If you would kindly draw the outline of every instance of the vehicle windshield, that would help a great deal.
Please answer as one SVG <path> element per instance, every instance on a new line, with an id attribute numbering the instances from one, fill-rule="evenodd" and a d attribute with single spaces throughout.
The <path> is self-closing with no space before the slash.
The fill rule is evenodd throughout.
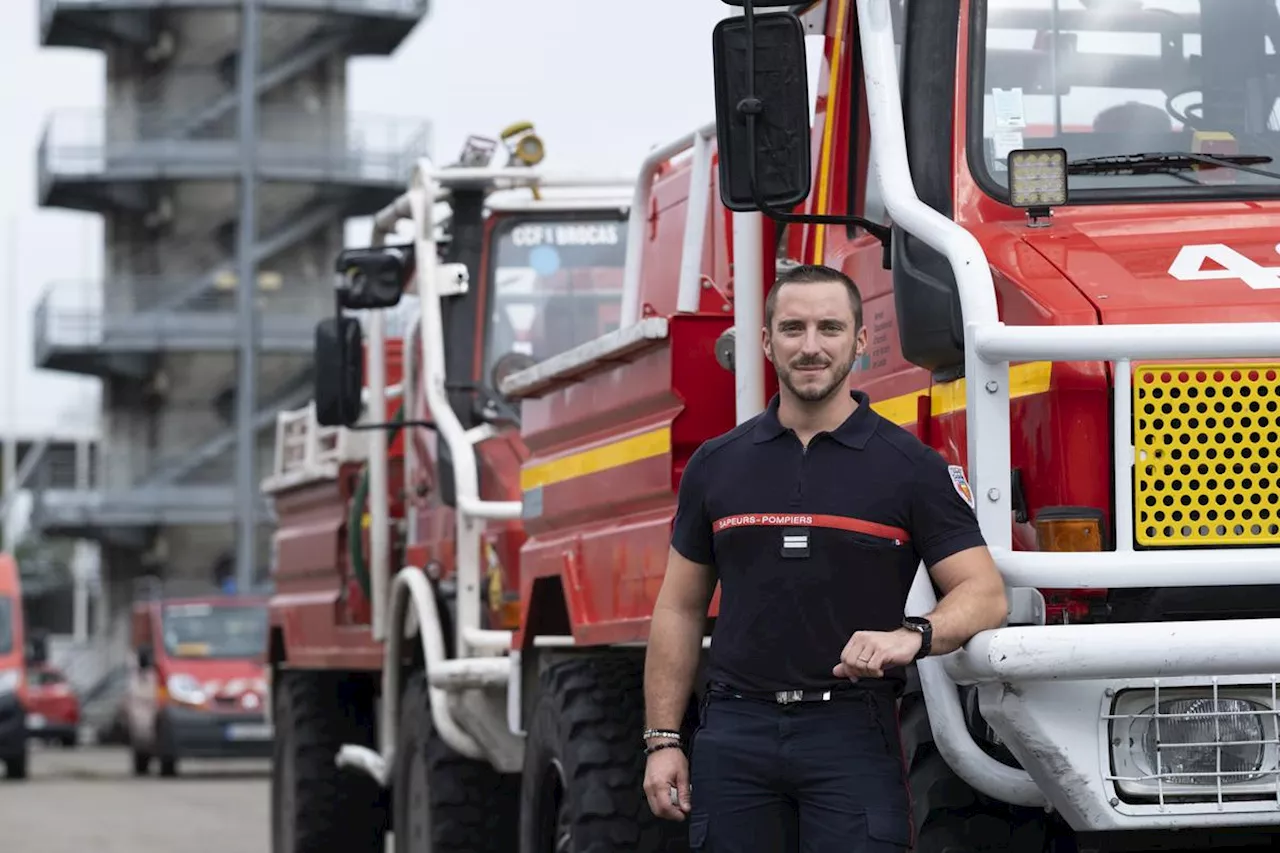
<path id="1" fill-rule="evenodd" d="M 1019 148 L 1064 148 L 1069 161 L 1131 154 L 1188 152 L 1212 156 L 1257 155 L 1275 160 L 1255 168 L 1280 173 L 1280 3 L 1275 0 L 982 0 L 974 53 L 974 92 L 972 129 L 982 128 L 981 147 L 971 133 L 970 158 L 979 182 L 1002 197 L 1007 190 L 1007 154 Z M 1184 165 L 1118 171 L 1093 169 L 1069 177 L 1069 189 L 1076 201 L 1106 189 L 1106 196 L 1167 197 L 1206 192 L 1280 196 L 1280 177 L 1226 168 Z"/>
<path id="2" fill-rule="evenodd" d="M 265 607 L 250 605 L 216 605 L 201 603 L 170 604 L 164 608 L 163 623 L 164 646 L 167 654 L 175 658 L 198 658 L 203 659 L 256 657 L 265 650 L 267 637 L 267 612 Z"/>
<path id="3" fill-rule="evenodd" d="M 627 233 L 626 222 L 621 214 L 601 214 L 590 217 L 564 215 L 559 218 L 512 218 L 496 226 L 492 268 L 492 305 L 485 363 L 485 376 L 489 378 L 496 361 L 514 352 L 539 362 L 614 330 L 619 326 Z"/>
<path id="4" fill-rule="evenodd" d="M 0 596 L 0 654 L 7 654 L 13 651 L 14 636 L 13 603 L 11 598 L 6 596 Z"/>

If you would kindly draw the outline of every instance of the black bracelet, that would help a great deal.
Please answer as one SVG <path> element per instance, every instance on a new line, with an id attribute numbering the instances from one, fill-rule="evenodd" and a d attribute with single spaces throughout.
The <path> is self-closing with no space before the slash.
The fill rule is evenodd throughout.
<path id="1" fill-rule="evenodd" d="M 654 752 L 669 748 L 679 748 L 680 744 L 678 742 L 666 741 L 645 747 L 645 756 L 653 754 Z"/>

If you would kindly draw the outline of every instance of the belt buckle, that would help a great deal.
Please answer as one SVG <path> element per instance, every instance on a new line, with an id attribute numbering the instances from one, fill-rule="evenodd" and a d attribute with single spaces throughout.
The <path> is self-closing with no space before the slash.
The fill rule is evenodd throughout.
<path id="1" fill-rule="evenodd" d="M 801 690 L 786 690 L 774 692 L 775 700 L 778 704 L 790 704 L 805 701 L 805 694 L 811 691 Z M 812 691 L 813 695 L 814 701 L 829 701 L 834 693 L 831 689 L 820 691 Z"/>

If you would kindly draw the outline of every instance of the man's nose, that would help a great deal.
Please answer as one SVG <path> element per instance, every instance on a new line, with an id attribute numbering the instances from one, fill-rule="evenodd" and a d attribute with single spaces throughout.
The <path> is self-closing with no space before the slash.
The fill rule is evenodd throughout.
<path id="1" fill-rule="evenodd" d="M 802 351 L 806 354 L 816 354 L 821 353 L 820 336 L 816 328 L 808 328 L 805 333 L 802 343 Z"/>

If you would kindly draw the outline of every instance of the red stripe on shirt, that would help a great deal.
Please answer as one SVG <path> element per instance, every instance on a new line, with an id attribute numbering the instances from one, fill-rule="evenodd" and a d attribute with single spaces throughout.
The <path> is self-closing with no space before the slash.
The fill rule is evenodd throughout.
<path id="1" fill-rule="evenodd" d="M 720 532 L 729 528 L 770 526 L 795 527 L 817 527 L 857 532 L 888 539 L 904 542 L 911 541 L 908 532 L 896 527 L 849 517 L 833 515 L 763 513 L 759 514 L 738 514 L 717 519 L 713 524 L 713 532 Z"/>

